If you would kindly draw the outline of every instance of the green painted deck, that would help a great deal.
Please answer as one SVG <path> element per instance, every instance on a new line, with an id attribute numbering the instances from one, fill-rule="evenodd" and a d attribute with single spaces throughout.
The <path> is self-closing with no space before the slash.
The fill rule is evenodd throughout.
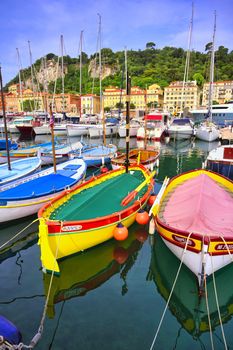
<path id="1" fill-rule="evenodd" d="M 126 197 L 129 193 L 137 188 L 145 179 L 145 178 L 142 172 L 137 170 L 132 173 L 125 173 L 105 181 L 94 187 L 86 189 L 79 193 L 73 196 L 66 202 L 51 214 L 50 219 L 55 220 L 68 221 L 85 220 L 109 215 L 115 212 L 118 212 L 132 205 L 132 201 L 124 208 L 121 204 L 122 199 Z M 136 197 L 142 197 L 147 190 L 148 186 L 146 184 Z"/>

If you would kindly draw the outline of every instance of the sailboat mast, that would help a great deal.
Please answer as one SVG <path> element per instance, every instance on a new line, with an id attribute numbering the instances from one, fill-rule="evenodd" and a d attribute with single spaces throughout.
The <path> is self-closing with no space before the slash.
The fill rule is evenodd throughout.
<path id="1" fill-rule="evenodd" d="M 82 105 L 81 101 L 82 91 L 82 47 L 83 35 L 83 31 L 82 29 L 80 36 L 80 119 L 82 115 Z"/>
<path id="2" fill-rule="evenodd" d="M 211 54 L 210 71 L 210 76 L 209 91 L 208 110 L 208 115 L 211 121 L 212 121 L 212 105 L 213 91 L 214 73 L 214 68 L 215 50 L 215 42 L 216 24 L 216 10 L 214 13 L 214 23 L 213 38 L 211 50 Z"/>
<path id="3" fill-rule="evenodd" d="M 100 89 L 100 113 L 102 118 L 103 132 L 103 144 L 106 145 L 106 137 L 105 122 L 105 118 L 103 108 L 103 104 L 102 87 L 102 63 L 101 52 L 102 44 L 101 31 L 102 19 L 100 14 L 99 13 L 97 14 L 99 17 L 99 31 L 98 35 L 99 39 L 99 71 Z"/>
<path id="4" fill-rule="evenodd" d="M 1 65 L 0 68 L 0 80 L 1 98 L 2 108 L 4 124 L 5 135 L 6 143 L 7 158 L 8 162 L 8 170 L 11 170 L 10 157 L 9 149 L 8 138 L 7 128 L 6 121 L 5 103 L 4 99 L 3 88 L 2 78 Z"/>
<path id="5" fill-rule="evenodd" d="M 127 70 L 126 85 L 126 159 L 125 163 L 126 169 L 126 173 L 128 173 L 129 161 L 129 143 L 130 139 L 129 135 L 130 121 L 130 94 L 131 84 L 129 74 Z"/>
<path id="6" fill-rule="evenodd" d="M 61 41 L 61 63 L 62 79 L 62 112 L 64 112 L 64 56 L 63 58 L 64 54 L 63 52 L 64 44 L 63 36 L 62 34 L 60 39 Z"/>
<path id="7" fill-rule="evenodd" d="M 23 109 L 23 105 L 22 90 L 21 72 L 21 68 L 20 59 L 19 52 L 18 48 L 16 48 L 17 54 L 18 64 L 19 74 L 18 72 L 19 78 L 19 83 L 20 99 L 20 111 L 24 110 Z"/>
<path id="8" fill-rule="evenodd" d="M 188 43 L 188 47 L 186 56 L 185 69 L 184 74 L 182 87 L 181 102 L 181 112 L 183 109 L 183 101 L 185 98 L 185 103 L 186 101 L 186 94 L 185 92 L 186 84 L 188 80 L 189 69 L 190 61 L 190 54 L 192 38 L 193 24 L 194 9 L 194 5 L 192 2 L 192 11 L 190 23 L 189 30 Z"/>
<path id="9" fill-rule="evenodd" d="M 31 73 L 32 84 L 33 96 L 33 105 L 34 103 L 33 110 L 33 115 L 35 116 L 36 103 L 35 102 L 35 92 L 34 77 L 33 72 L 32 57 L 30 42 L 31 41 L 28 41 L 29 55 L 30 59 Z"/>

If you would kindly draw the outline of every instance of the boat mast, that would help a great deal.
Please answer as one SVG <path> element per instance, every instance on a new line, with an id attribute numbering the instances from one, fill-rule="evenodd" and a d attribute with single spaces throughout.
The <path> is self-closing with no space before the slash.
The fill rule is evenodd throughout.
<path id="1" fill-rule="evenodd" d="M 99 13 L 97 14 L 99 17 L 99 30 L 98 34 L 99 40 L 99 71 L 100 89 L 100 114 L 102 118 L 103 132 L 103 141 L 104 147 L 106 144 L 106 137 L 105 122 L 105 118 L 103 108 L 103 104 L 102 87 L 102 67 L 101 50 L 102 45 L 101 38 L 101 27 L 102 21 L 101 16 Z"/>
<path id="2" fill-rule="evenodd" d="M 127 68 L 126 69 L 127 74 L 126 79 L 126 158 L 125 163 L 126 169 L 126 173 L 128 173 L 129 161 L 129 143 L 130 137 L 129 137 L 130 119 L 130 97 L 131 81 Z M 125 50 L 125 54 L 126 56 L 126 52 Z M 127 60 L 126 61 L 127 63 Z"/>
<path id="3" fill-rule="evenodd" d="M 210 71 L 210 77 L 209 90 L 208 109 L 208 116 L 210 120 L 211 122 L 212 120 L 212 105 L 213 91 L 214 73 L 214 67 L 215 51 L 214 53 L 215 47 L 215 42 L 216 24 L 216 10 L 214 13 L 214 23 L 213 38 L 211 50 L 211 54 Z"/>
<path id="4" fill-rule="evenodd" d="M 7 126 L 6 121 L 5 104 L 3 90 L 2 76 L 1 69 L 1 65 L 0 68 L 0 80 L 1 98 L 2 108 L 4 124 L 5 137 L 6 141 L 7 161 L 8 159 L 8 170 L 11 170 L 10 157 L 9 148 L 8 139 Z"/>
<path id="5" fill-rule="evenodd" d="M 55 148 L 54 131 L 54 117 L 52 109 L 52 103 L 50 103 L 50 124 L 52 140 L 52 149 L 53 159 L 54 173 L 56 173 L 56 155 Z"/>
<path id="6" fill-rule="evenodd" d="M 184 102 L 186 103 L 186 94 L 185 87 L 186 89 L 186 84 L 188 81 L 189 68 L 190 60 L 190 53 L 192 37 L 193 25 L 194 8 L 194 4 L 192 2 L 192 12 L 189 29 L 188 43 L 188 47 L 186 56 L 185 69 L 184 74 L 182 87 L 181 102 L 181 106 L 180 111 L 184 110 L 183 105 L 183 100 L 185 100 Z M 185 108 L 185 103 L 184 106 Z"/>
<path id="7" fill-rule="evenodd" d="M 33 95 L 33 100 L 34 104 L 33 109 L 33 115 L 35 118 L 35 111 L 36 107 L 35 98 L 35 92 L 34 77 L 33 72 L 32 57 L 30 42 L 31 41 L 28 41 L 29 53 L 30 60 L 31 72 L 32 85 Z"/>
<path id="8" fill-rule="evenodd" d="M 60 39 L 61 41 L 61 63 L 62 79 L 62 114 L 64 111 L 64 59 L 63 54 L 64 56 L 63 52 L 64 44 L 63 36 L 62 34 Z"/>
<path id="9" fill-rule="evenodd" d="M 82 91 L 82 47 L 83 35 L 83 31 L 82 29 L 80 36 L 80 119 L 82 115 L 82 105 L 81 101 Z"/>
<path id="10" fill-rule="evenodd" d="M 23 105 L 22 90 L 21 72 L 21 70 L 20 57 L 18 48 L 16 48 L 18 61 L 18 65 L 19 73 L 18 72 L 19 78 L 19 82 L 20 98 L 20 111 L 23 111 Z"/>

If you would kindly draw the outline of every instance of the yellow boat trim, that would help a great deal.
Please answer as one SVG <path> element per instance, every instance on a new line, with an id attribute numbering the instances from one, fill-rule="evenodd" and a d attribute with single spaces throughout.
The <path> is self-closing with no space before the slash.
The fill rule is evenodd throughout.
<path id="1" fill-rule="evenodd" d="M 228 250 L 232 253 L 233 251 L 233 241 L 226 241 L 226 243 L 222 240 L 219 241 L 212 241 L 209 243 L 208 252 L 209 253 L 216 253 L 220 254 L 223 253 L 228 254 Z M 228 248 L 227 250 L 226 244 L 227 244 Z"/>
<path id="2" fill-rule="evenodd" d="M 185 246 L 187 240 L 187 236 L 183 235 L 182 234 L 170 231 L 164 228 L 157 223 L 158 230 L 164 238 L 171 242 L 175 242 L 173 243 L 177 245 L 181 244 Z M 192 238 L 192 235 L 189 239 L 190 244 L 189 242 L 187 249 L 192 248 L 190 249 L 194 249 L 200 251 L 202 250 L 202 241 L 197 239 Z"/>
<path id="3" fill-rule="evenodd" d="M 48 202 L 49 201 L 53 199 L 55 197 L 50 197 L 52 198 L 47 198 L 39 201 L 26 203 L 22 204 L 8 205 L 4 206 L 0 206 L 0 209 L 7 209 L 12 208 L 25 207 L 39 204 Z"/>

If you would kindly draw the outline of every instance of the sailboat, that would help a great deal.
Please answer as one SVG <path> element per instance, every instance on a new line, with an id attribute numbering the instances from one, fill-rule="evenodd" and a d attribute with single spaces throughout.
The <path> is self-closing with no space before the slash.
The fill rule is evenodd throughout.
<path id="1" fill-rule="evenodd" d="M 0 165 L 0 186 L 6 184 L 23 177 L 29 174 L 33 173 L 38 169 L 39 169 L 41 165 L 41 161 L 40 157 L 36 157 L 19 160 L 11 163 L 9 146 L 10 146 L 8 138 L 6 119 L 5 106 L 3 91 L 3 89 L 1 67 L 0 68 L 0 80 L 1 98 L 3 114 L 5 134 L 6 156 L 7 163 Z"/>
<path id="2" fill-rule="evenodd" d="M 186 88 L 187 84 L 189 83 L 188 78 L 189 69 L 190 57 L 190 50 L 192 37 L 193 21 L 193 15 L 194 11 L 193 4 L 192 5 L 192 13 L 189 32 L 188 47 L 186 58 L 184 75 L 182 88 L 181 103 L 180 109 L 184 111 L 181 115 L 181 118 L 176 117 L 175 116 L 171 122 L 170 126 L 168 126 L 168 132 L 170 139 L 177 140 L 185 139 L 189 139 L 193 136 L 194 132 L 193 123 L 191 119 L 187 116 L 184 115 L 186 98 L 187 97 Z"/>
<path id="3" fill-rule="evenodd" d="M 42 205 L 53 199 L 57 195 L 64 191 L 68 191 L 84 179 L 86 172 L 86 165 L 84 161 L 80 159 L 73 159 L 56 166 L 55 152 L 53 128 L 53 118 L 52 107 L 50 107 L 51 128 L 54 162 L 53 167 L 48 168 L 13 182 L 12 184 L 6 185 L 0 187 L 0 222 L 6 222 L 28 216 L 36 213 Z"/>
<path id="4" fill-rule="evenodd" d="M 216 21 L 216 14 L 215 12 L 214 21 L 214 28 L 212 45 L 211 50 L 211 54 L 210 75 L 209 94 L 208 111 L 207 116 L 207 120 L 201 123 L 199 127 L 197 127 L 195 132 L 196 138 L 197 138 L 204 141 L 210 142 L 214 141 L 218 139 L 220 135 L 220 132 L 217 125 L 213 123 L 212 118 L 212 100 L 213 92 L 214 70 L 214 47 L 215 43 Z"/>

